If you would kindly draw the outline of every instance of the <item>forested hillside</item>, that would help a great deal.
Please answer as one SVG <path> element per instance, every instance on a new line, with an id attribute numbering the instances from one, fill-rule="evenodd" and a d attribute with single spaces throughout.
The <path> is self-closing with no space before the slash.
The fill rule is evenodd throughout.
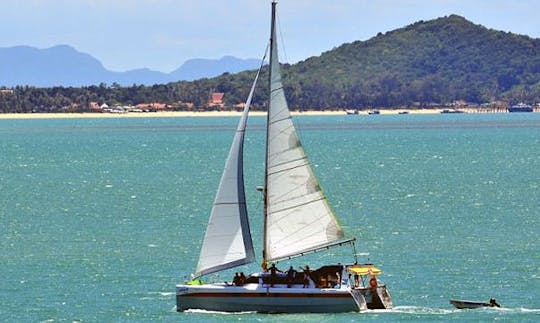
<path id="1" fill-rule="evenodd" d="M 415 105 L 442 104 L 458 100 L 479 103 L 503 100 L 513 103 L 520 101 L 531 103 L 540 102 L 540 40 L 510 33 L 492 30 L 472 23 L 459 16 L 453 15 L 425 22 L 421 21 L 400 29 L 378 35 L 371 39 L 342 45 L 321 55 L 283 68 L 283 80 L 291 109 L 325 109 L 381 107 L 399 107 Z M 178 102 L 194 103 L 194 109 L 206 109 L 209 95 L 213 92 L 223 92 L 226 107 L 245 101 L 255 71 L 236 74 L 224 74 L 219 77 L 188 82 L 169 83 L 165 85 L 121 87 L 115 84 L 77 88 L 67 88 L 59 87 L 42 89 L 27 87 L 16 87 L 12 93 L 0 94 L 0 110 L 5 112 L 54 111 L 69 106 L 78 111 L 88 109 L 89 102 L 116 104 L 136 104 L 146 102 L 160 102 L 169 104 L 178 109 L 184 109 L 190 106 Z M 259 109 L 264 108 L 267 97 L 263 90 L 267 82 L 261 81 L 254 99 L 255 107 Z"/>
<path id="2" fill-rule="evenodd" d="M 419 22 L 398 30 L 379 35 L 367 41 L 347 44 L 328 52 L 295 65 L 291 68 L 289 80 L 291 86 L 302 90 L 292 101 L 307 99 L 302 105 L 326 107 L 339 106 L 359 107 L 368 106 L 382 106 L 389 107 L 410 104 L 414 102 L 430 102 L 441 103 L 459 100 L 481 103 L 499 99 L 531 101 L 538 101 L 540 97 L 540 40 L 493 30 L 474 24 L 459 16 L 453 15 L 426 22 Z M 304 97 L 301 92 L 318 93 L 323 95 Z"/>

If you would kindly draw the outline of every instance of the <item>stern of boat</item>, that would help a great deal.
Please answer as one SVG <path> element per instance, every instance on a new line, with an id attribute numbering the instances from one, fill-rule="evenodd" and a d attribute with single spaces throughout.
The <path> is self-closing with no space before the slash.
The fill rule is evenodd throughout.
<path id="1" fill-rule="evenodd" d="M 392 309 L 393 305 L 391 297 L 386 285 L 382 285 L 377 287 L 377 295 L 379 299 L 383 309 Z"/>

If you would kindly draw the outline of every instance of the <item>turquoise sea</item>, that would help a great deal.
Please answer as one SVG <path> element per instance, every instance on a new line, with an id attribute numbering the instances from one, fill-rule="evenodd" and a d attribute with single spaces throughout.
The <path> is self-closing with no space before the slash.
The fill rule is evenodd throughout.
<path id="1" fill-rule="evenodd" d="M 163 321 L 170 322 L 271 321 L 288 322 L 419 321 L 479 321 L 540 322 L 540 113 L 522 114 L 481 114 L 294 117 L 304 144 L 322 186 L 347 233 L 357 237 L 356 249 L 362 262 L 371 261 L 383 269 L 382 279 L 388 284 L 395 306 L 394 311 L 314 315 L 268 315 L 251 313 L 231 314 L 175 311 L 175 284 L 184 281 L 194 271 L 214 195 L 238 118 L 159 118 L 0 120 L 0 322 L 82 322 Z M 263 183 L 264 117 L 256 117 L 249 120 L 245 159 L 247 195 L 256 250 L 260 250 L 262 203 L 255 187 Z M 293 260 L 295 266 L 354 261 L 349 246 Z M 456 310 L 448 303 L 451 298 L 485 300 L 495 296 L 503 309 Z M 212 275 L 206 280 L 230 280 L 230 271 L 218 277 Z M 240 269 L 246 272 L 259 270 L 257 263 Z"/>

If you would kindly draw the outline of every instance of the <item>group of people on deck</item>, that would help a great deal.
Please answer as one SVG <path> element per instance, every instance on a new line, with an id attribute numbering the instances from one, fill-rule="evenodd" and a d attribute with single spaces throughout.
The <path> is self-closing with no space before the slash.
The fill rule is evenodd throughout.
<path id="1" fill-rule="evenodd" d="M 294 283 L 298 273 L 292 266 L 285 272 L 280 270 L 273 263 L 268 269 L 264 263 L 263 267 L 264 273 L 269 273 L 269 279 L 270 287 L 274 287 L 274 286 L 278 279 L 278 273 L 285 274 L 286 276 L 287 287 L 290 288 Z M 246 283 L 247 279 L 243 272 L 240 273 L 236 272 L 232 282 L 234 286 L 242 286 Z M 303 288 L 306 288 L 310 286 L 310 282 L 311 272 L 309 266 L 307 266 L 302 270 L 303 278 Z"/>
<path id="2" fill-rule="evenodd" d="M 286 276 L 287 287 L 290 289 L 295 282 L 295 278 L 298 283 L 297 274 L 299 273 L 292 266 L 286 271 L 279 270 L 273 263 L 268 269 L 264 263 L 263 267 L 263 271 L 268 274 L 270 287 L 274 287 L 274 286 L 278 280 L 278 273 L 285 274 Z M 247 278 L 243 272 L 236 272 L 232 282 L 233 286 L 242 286 L 246 284 Z M 302 284 L 303 282 L 303 288 L 306 288 L 310 286 L 310 282 L 311 272 L 309 266 L 306 265 L 302 270 L 301 274 L 303 275 Z"/>
<path id="3" fill-rule="evenodd" d="M 243 286 L 246 282 L 247 279 L 243 272 L 240 273 L 240 274 L 237 272 L 234 277 L 233 280 L 233 285 L 238 286 Z"/>
<path id="4" fill-rule="evenodd" d="M 279 270 L 273 263 L 270 268 L 267 270 L 263 264 L 263 269 L 265 272 L 270 271 L 270 287 L 274 287 L 274 285 L 277 279 L 277 272 L 286 274 L 287 280 L 287 287 L 289 288 L 293 285 L 296 276 L 298 272 L 291 266 L 286 272 Z M 309 278 L 311 273 L 308 265 L 303 271 L 303 288 L 309 287 Z"/>

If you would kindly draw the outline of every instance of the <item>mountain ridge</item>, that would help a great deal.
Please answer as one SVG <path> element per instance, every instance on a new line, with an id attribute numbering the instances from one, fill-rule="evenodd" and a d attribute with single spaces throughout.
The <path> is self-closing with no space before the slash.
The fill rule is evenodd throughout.
<path id="1" fill-rule="evenodd" d="M 231 56 L 225 56 L 219 59 L 205 59 L 201 58 L 188 60 L 179 67 L 170 73 L 159 72 L 146 68 L 141 68 L 120 72 L 108 70 L 99 60 L 89 54 L 81 52 L 69 45 L 62 44 L 42 49 L 25 45 L 0 48 L 0 86 L 13 87 L 19 85 L 24 85 L 41 87 L 64 86 L 82 86 L 97 85 L 101 83 L 111 84 L 115 83 L 124 86 L 128 86 L 134 84 L 149 85 L 173 82 L 182 80 L 189 81 L 206 77 L 214 77 L 226 72 L 234 73 L 249 69 L 257 68 L 259 64 L 259 59 L 242 59 Z"/>

